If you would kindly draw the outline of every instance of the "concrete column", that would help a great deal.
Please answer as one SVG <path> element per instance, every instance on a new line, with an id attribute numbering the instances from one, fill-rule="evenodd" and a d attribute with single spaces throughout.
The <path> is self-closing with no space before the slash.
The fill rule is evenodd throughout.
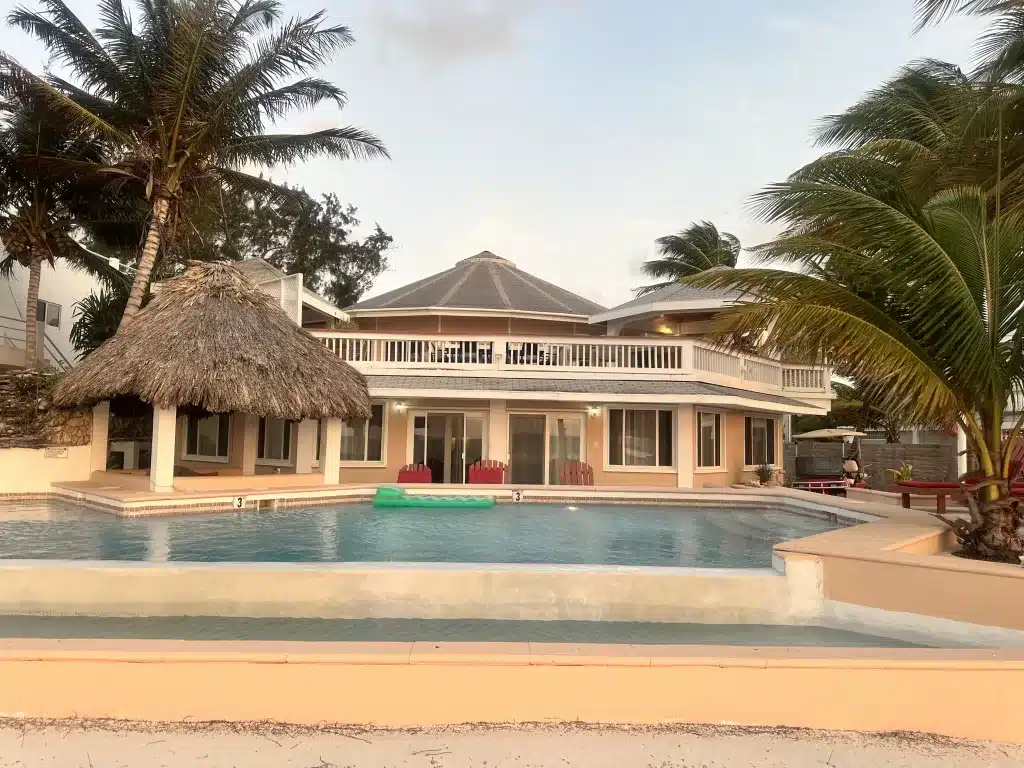
<path id="1" fill-rule="evenodd" d="M 509 460 L 508 445 L 508 427 L 507 404 L 506 400 L 491 400 L 489 409 L 488 426 L 488 438 L 487 457 L 507 464 Z"/>
<path id="2" fill-rule="evenodd" d="M 320 465 L 325 485 L 331 485 L 340 483 L 340 459 L 342 423 L 341 419 L 331 418 L 323 422 L 322 436 L 323 454 L 320 458 Z"/>
<path id="3" fill-rule="evenodd" d="M 175 455 L 176 427 L 176 408 L 162 409 L 154 407 L 153 422 L 150 479 L 150 490 L 156 492 L 170 492 L 173 488 L 173 475 Z"/>
<path id="4" fill-rule="evenodd" d="M 695 414 L 693 405 L 679 405 L 677 409 L 676 432 L 676 449 L 677 487 L 684 488 L 692 488 L 694 483 L 695 449 Z"/>
<path id="5" fill-rule="evenodd" d="M 252 414 L 239 414 L 235 417 L 243 420 L 243 432 L 242 447 L 240 459 L 240 465 L 243 476 L 253 476 L 255 473 L 258 445 L 259 417 Z"/>
<path id="6" fill-rule="evenodd" d="M 316 459 L 315 453 L 316 449 L 316 434 L 317 420 L 307 419 L 298 423 L 296 433 L 295 474 L 310 474 L 313 470 L 313 464 Z"/>
<path id="7" fill-rule="evenodd" d="M 94 406 L 90 443 L 91 449 L 90 468 L 92 472 L 99 471 L 105 471 L 107 466 L 109 421 L 110 405 L 109 401 L 104 401 Z"/>
<path id="8" fill-rule="evenodd" d="M 965 475 L 968 470 L 967 450 L 968 444 L 966 432 L 964 428 L 960 426 L 957 431 L 957 471 L 959 476 Z"/>

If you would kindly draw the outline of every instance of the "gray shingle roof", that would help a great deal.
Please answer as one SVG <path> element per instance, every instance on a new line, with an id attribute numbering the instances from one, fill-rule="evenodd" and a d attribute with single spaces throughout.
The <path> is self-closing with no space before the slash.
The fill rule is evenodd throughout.
<path id="1" fill-rule="evenodd" d="M 424 375 L 366 375 L 366 380 L 371 393 L 375 389 L 387 389 L 531 392 L 554 392 L 598 395 L 605 394 L 628 395 L 703 395 L 736 397 L 781 405 L 806 408 L 808 404 L 790 398 L 694 381 L 567 379 L 434 376 Z"/>
<path id="2" fill-rule="evenodd" d="M 595 313 L 604 311 L 604 307 L 520 270 L 511 262 L 500 258 L 487 250 L 461 261 L 450 269 L 348 307 L 346 311 L 357 314 L 365 310 L 402 310 L 436 308 L 493 310 L 500 312 L 573 315 L 585 318 Z"/>

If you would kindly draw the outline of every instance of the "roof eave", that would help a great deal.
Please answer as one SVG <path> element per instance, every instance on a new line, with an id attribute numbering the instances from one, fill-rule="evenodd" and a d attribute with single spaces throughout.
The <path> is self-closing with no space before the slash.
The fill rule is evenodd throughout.
<path id="1" fill-rule="evenodd" d="M 537 312 L 522 310 L 461 307 L 437 307 L 368 308 L 360 309 L 357 304 L 343 310 L 352 318 L 367 317 L 380 317 L 409 315 L 491 317 L 513 317 L 529 319 L 555 320 L 587 324 L 592 321 L 586 314 Z"/>
<path id="2" fill-rule="evenodd" d="M 625 307 L 618 307 L 590 316 L 589 323 L 593 324 L 630 319 L 638 319 L 674 313 L 704 312 L 728 309 L 741 303 L 733 299 L 700 299 L 690 300 L 659 301 Z"/>

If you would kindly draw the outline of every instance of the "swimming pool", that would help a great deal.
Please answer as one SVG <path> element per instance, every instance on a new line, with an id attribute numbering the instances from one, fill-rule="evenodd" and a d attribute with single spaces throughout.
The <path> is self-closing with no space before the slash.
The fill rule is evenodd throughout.
<path id="1" fill-rule="evenodd" d="M 51 501 L 0 506 L 0 559 L 279 563 L 416 562 L 657 566 L 721 568 L 769 568 L 772 548 L 777 543 L 836 529 L 846 523 L 777 508 L 719 508 L 632 506 L 501 505 L 489 510 L 445 509 L 375 509 L 368 505 L 343 505 L 329 507 L 126 520 L 69 504 Z"/>

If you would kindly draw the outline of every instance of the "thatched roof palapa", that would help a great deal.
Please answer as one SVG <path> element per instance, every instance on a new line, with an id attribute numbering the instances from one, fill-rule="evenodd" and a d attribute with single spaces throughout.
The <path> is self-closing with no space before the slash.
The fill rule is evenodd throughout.
<path id="1" fill-rule="evenodd" d="M 370 402 L 364 378 L 291 320 L 273 298 L 227 263 L 206 263 L 191 266 L 185 273 L 164 283 L 156 296 L 133 320 L 70 371 L 53 392 L 53 403 L 60 407 L 79 407 L 118 397 L 136 397 L 159 408 L 197 406 L 213 413 L 244 413 L 295 420 L 307 419 L 369 417 Z"/>

